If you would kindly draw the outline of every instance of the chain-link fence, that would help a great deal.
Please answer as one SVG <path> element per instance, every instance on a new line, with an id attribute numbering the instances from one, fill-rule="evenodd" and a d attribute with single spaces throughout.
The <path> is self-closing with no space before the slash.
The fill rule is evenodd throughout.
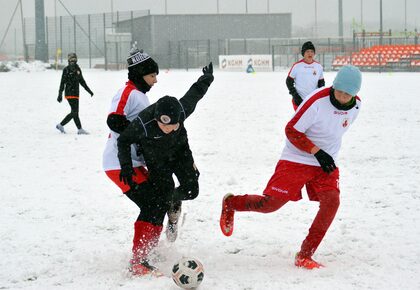
<path id="1" fill-rule="evenodd" d="M 350 59 L 349 63 L 353 63 L 352 56 L 357 53 L 366 49 L 377 46 L 384 46 L 413 45 L 417 46 L 419 43 L 419 34 L 416 30 L 411 33 L 396 33 L 393 35 L 391 31 L 382 34 L 382 36 L 378 33 L 354 33 L 353 38 L 326 38 L 310 39 L 314 44 L 316 48 L 316 60 L 321 63 L 326 71 L 337 69 L 334 65 L 334 61 L 338 57 L 346 57 Z M 273 44 L 271 48 L 271 52 L 273 60 L 273 69 L 281 67 L 286 67 L 290 68 L 292 64 L 302 58 L 301 51 L 301 45 L 309 39 L 292 38 L 294 39 L 287 39 L 279 40 L 280 43 Z M 394 63 L 393 69 L 405 70 L 401 67 Z M 374 68 L 371 66 L 364 66 L 364 69 Z M 384 64 L 373 69 L 381 69 Z M 409 66 L 405 66 L 409 70 L 413 70 Z M 382 58 L 379 54 L 376 58 Z M 353 64 L 360 65 L 358 62 Z M 415 58 L 418 56 L 410 56 Z"/>
<path id="2" fill-rule="evenodd" d="M 216 65 L 220 54 L 243 54 L 270 53 L 270 48 L 275 41 L 270 38 L 262 39 L 252 38 L 253 35 L 289 37 L 291 33 L 291 15 L 287 13 L 282 14 L 254 15 L 150 15 L 149 11 L 134 11 L 98 14 L 51 17 L 45 17 L 45 36 L 49 63 L 66 64 L 68 52 L 76 52 L 81 65 L 91 68 L 120 69 L 126 67 L 126 58 L 133 42 L 137 42 L 139 48 L 143 48 L 156 59 L 162 68 L 198 68 L 212 60 Z M 35 55 L 35 18 L 26 18 L 24 23 L 26 34 L 24 38 L 29 59 L 33 59 Z M 196 39 L 203 35 L 209 39 Z M 248 25 L 252 25 L 252 29 L 247 29 Z M 232 36 L 243 37 L 233 39 Z"/>
<path id="3" fill-rule="evenodd" d="M 67 60 L 67 54 L 70 52 L 76 52 L 82 65 L 90 67 L 101 67 L 109 69 L 116 69 L 121 67 L 125 62 L 132 43 L 132 37 L 131 33 L 117 33 L 117 26 L 120 21 L 148 15 L 149 11 L 145 10 L 143 11 L 134 11 L 110 13 L 82 15 L 51 17 L 46 17 L 45 21 L 46 31 L 46 39 L 49 61 L 53 63 L 65 64 Z M 35 18 L 25 18 L 25 40 L 29 58 L 33 60 L 35 53 Z"/>
<path id="4" fill-rule="evenodd" d="M 299 38 L 291 38 L 291 14 L 270 14 L 269 20 L 265 15 L 240 15 L 234 20 L 245 25 L 251 25 L 249 29 L 235 27 L 229 22 L 233 16 L 219 15 L 198 15 L 194 16 L 170 15 L 151 16 L 148 10 L 85 15 L 52 17 L 46 17 L 46 39 L 49 63 L 66 64 L 68 52 L 77 52 L 81 66 L 109 69 L 125 69 L 127 55 L 134 41 L 139 42 L 139 48 L 143 48 L 156 59 L 162 68 L 198 68 L 212 60 L 217 66 L 220 55 L 272 55 L 273 70 L 283 67 L 289 67 L 302 57 L 300 51 L 302 44 L 309 39 Z M 362 31 L 347 39 L 337 38 L 324 38 L 310 39 L 316 47 L 316 58 L 324 67 L 326 71 L 333 69 L 334 60 L 339 56 L 351 56 L 354 52 L 377 45 L 402 44 L 417 44 L 419 35 L 417 31 L 400 33 L 369 33 Z M 24 38 L 28 55 L 33 59 L 35 54 L 35 18 L 27 18 L 24 22 L 26 34 Z M 208 24 L 219 23 L 220 27 L 209 25 L 196 28 L 203 21 Z M 206 35 L 209 39 L 194 39 L 202 36 Z M 231 38 L 236 35 L 243 36 L 243 38 Z M 266 36 L 280 35 L 282 37 L 262 37 Z M 261 37 L 253 38 L 253 34 Z M 207 29 L 204 33 L 200 28 Z"/>

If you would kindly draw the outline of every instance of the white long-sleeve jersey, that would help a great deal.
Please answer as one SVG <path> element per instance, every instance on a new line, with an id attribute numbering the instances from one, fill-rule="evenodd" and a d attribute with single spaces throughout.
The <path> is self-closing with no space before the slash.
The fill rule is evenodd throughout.
<path id="1" fill-rule="evenodd" d="M 288 74 L 289 77 L 293 78 L 295 82 L 295 86 L 296 90 L 303 100 L 304 99 L 315 90 L 318 88 L 318 81 L 324 78 L 323 73 L 323 68 L 321 64 L 315 61 L 311 63 L 306 63 L 303 59 L 293 64 Z"/>
<path id="2" fill-rule="evenodd" d="M 113 98 L 110 107 L 109 114 L 115 114 L 124 115 L 130 122 L 135 119 L 142 110 L 150 105 L 149 99 L 145 94 L 138 90 L 132 82 L 128 81 L 125 87 L 121 88 Z M 110 131 L 105 149 L 103 153 L 103 167 L 104 171 L 121 169 L 118 157 L 117 141 L 119 134 L 111 130 Z M 136 167 L 145 165 L 142 157 L 137 156 L 136 147 L 133 143 L 131 147 L 131 154 L 133 166 Z"/>
<path id="3" fill-rule="evenodd" d="M 316 91 L 305 99 L 287 125 L 286 130 L 287 137 L 285 146 L 280 159 L 308 165 L 320 166 L 314 155 L 310 154 L 310 150 L 316 145 L 333 157 L 336 162 L 338 155 L 342 140 L 342 136 L 346 132 L 357 117 L 361 107 L 360 97 L 356 96 L 356 103 L 351 109 L 345 110 L 337 109 L 332 103 L 330 99 L 330 94 L 331 88 L 324 88 Z"/>

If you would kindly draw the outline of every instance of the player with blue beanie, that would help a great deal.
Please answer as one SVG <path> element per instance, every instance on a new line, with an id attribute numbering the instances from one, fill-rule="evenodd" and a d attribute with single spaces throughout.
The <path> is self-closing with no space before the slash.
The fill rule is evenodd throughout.
<path id="1" fill-rule="evenodd" d="M 222 200 L 222 210 L 220 218 L 220 227 L 224 236 L 232 236 L 234 228 L 235 212 L 255 212 L 267 214 L 276 211 L 289 202 L 295 202 L 302 199 L 302 190 L 305 186 L 309 200 L 319 202 L 319 209 L 294 261 L 295 266 L 310 269 L 323 267 L 323 265 L 312 258 L 327 232 L 334 219 L 340 204 L 339 169 L 336 162 L 342 143 L 342 137 L 352 125 L 360 112 L 361 100 L 357 95 L 361 87 L 361 73 L 357 67 L 351 66 L 343 66 L 337 74 L 332 86 L 317 90 L 304 99 L 285 128 L 286 144 L 272 176 L 268 182 L 262 194 L 258 195 L 248 194 L 244 195 L 227 193 Z"/>
<path id="2" fill-rule="evenodd" d="M 336 90 L 342 91 L 352 96 L 356 96 L 360 90 L 361 86 L 361 74 L 360 70 L 356 67 L 351 65 L 346 65 L 341 68 L 337 74 L 333 82 L 333 88 Z"/>

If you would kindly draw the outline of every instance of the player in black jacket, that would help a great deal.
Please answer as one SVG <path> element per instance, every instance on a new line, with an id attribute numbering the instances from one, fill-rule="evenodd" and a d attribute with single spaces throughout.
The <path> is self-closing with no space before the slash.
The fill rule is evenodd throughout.
<path id="1" fill-rule="evenodd" d="M 121 134 L 118 140 L 118 156 L 121 166 L 120 180 L 130 185 L 131 189 L 125 194 L 142 209 L 135 225 L 135 232 L 133 252 L 133 258 L 131 262 L 131 269 L 133 274 L 140 275 L 156 273 L 156 268 L 148 264 L 148 254 L 157 244 L 160 236 L 165 215 L 172 203 L 193 199 L 197 197 L 199 192 L 199 186 L 198 182 L 199 172 L 195 164 L 188 142 L 187 132 L 184 126 L 184 122 L 193 112 L 199 100 L 204 96 L 213 80 L 213 71 L 212 63 L 203 68 L 203 75 L 191 87 L 183 97 L 179 100 L 174 97 L 168 96 L 163 97 L 142 111 Z M 138 153 L 143 154 L 149 174 L 147 181 L 139 184 L 134 183 L 132 179 L 134 172 L 132 165 L 130 145 L 134 143 L 138 145 Z M 180 185 L 176 187 L 172 176 L 174 173 Z"/>
<path id="2" fill-rule="evenodd" d="M 93 93 L 87 85 L 83 77 L 82 72 L 80 68 L 77 63 L 77 55 L 74 53 L 68 53 L 68 65 L 63 70 L 57 101 L 61 103 L 63 91 L 65 92 L 65 97 L 69 103 L 71 111 L 56 127 L 61 133 L 65 133 L 64 127 L 67 123 L 73 119 L 78 130 L 77 134 L 88 134 L 88 132 L 83 129 L 79 117 L 79 84 L 83 86 L 83 87 L 92 97 Z"/>

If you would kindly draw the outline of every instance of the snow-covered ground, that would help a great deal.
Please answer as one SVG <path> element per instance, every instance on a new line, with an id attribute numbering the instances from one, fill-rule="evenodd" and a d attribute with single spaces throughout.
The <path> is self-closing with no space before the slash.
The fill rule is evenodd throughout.
<path id="1" fill-rule="evenodd" d="M 318 204 L 307 200 L 289 204 L 272 214 L 237 213 L 234 235 L 229 238 L 222 235 L 218 225 L 222 197 L 226 192 L 243 193 L 261 193 L 276 165 L 285 139 L 284 128 L 293 111 L 285 84 L 287 71 L 251 74 L 216 71 L 214 83 L 191 117 L 186 121 L 191 146 L 200 172 L 200 195 L 196 200 L 184 203 L 185 219 L 178 240 L 173 244 L 166 243 L 163 235 L 157 252 L 162 261 L 155 263 L 168 275 L 172 264 L 182 256 L 196 257 L 204 263 L 205 277 L 200 290 L 323 289 L 420 289 L 420 73 L 364 73 L 361 95 L 363 106 L 359 118 L 344 138 L 339 162 L 341 175 L 341 206 L 336 218 L 314 258 L 327 266 L 323 269 L 311 271 L 295 268 L 293 259 L 316 213 Z M 133 223 L 139 211 L 103 173 L 101 165 L 102 153 L 108 132 L 106 118 L 111 97 L 126 81 L 126 71 L 115 72 L 83 69 L 85 79 L 95 94 L 92 99 L 82 88 L 80 111 L 82 125 L 91 135 L 78 136 L 73 121 L 66 126 L 67 134 L 60 134 L 54 127 L 69 111 L 68 103 L 56 103 L 61 71 L 18 71 L 0 74 L 0 178 L 0 289 L 142 289 L 179 289 L 169 278 L 129 278 L 126 268 L 130 255 Z M 198 69 L 190 71 L 162 71 L 158 77 L 159 81 L 149 94 L 152 102 L 167 93 L 180 98 L 201 73 Z M 327 85 L 331 85 L 335 73 L 325 73 Z"/>

